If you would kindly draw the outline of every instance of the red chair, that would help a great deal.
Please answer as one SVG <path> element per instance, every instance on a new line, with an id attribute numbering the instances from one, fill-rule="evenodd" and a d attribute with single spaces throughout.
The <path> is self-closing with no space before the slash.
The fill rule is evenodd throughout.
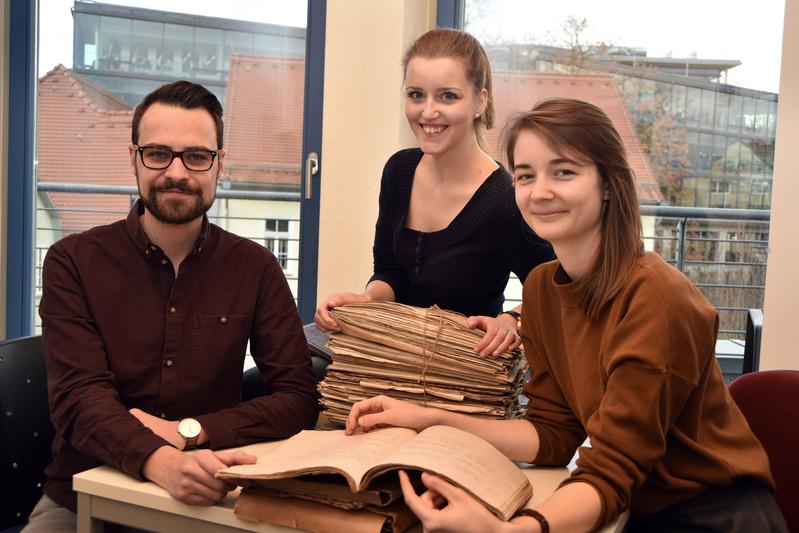
<path id="1" fill-rule="evenodd" d="M 730 384 L 729 390 L 733 398 L 747 419 L 752 431 L 761 442 L 769 457 L 772 474 L 777 487 L 775 498 L 783 514 L 790 531 L 799 533 L 799 371 L 785 370 L 772 370 L 744 374 Z"/>

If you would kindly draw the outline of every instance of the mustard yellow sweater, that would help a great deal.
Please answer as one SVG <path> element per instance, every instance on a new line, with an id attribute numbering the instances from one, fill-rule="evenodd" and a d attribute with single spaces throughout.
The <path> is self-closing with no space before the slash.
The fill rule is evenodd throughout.
<path id="1" fill-rule="evenodd" d="M 728 485 L 738 477 L 753 476 L 773 488 L 767 456 L 726 389 L 714 352 L 719 318 L 714 308 L 684 275 L 652 253 L 642 254 L 625 288 L 606 306 L 597 320 L 591 322 L 578 306 L 580 294 L 556 260 L 538 267 L 529 275 L 524 285 L 522 335 L 533 377 L 525 389 L 530 401 L 526 418 L 536 426 L 541 441 L 535 464 L 565 466 L 588 435 L 592 447 L 580 447 L 577 467 L 566 482 L 582 481 L 593 485 L 601 496 L 604 510 L 596 526 L 602 526 L 629 507 L 635 513 L 648 514 L 693 497 L 711 485 Z"/>

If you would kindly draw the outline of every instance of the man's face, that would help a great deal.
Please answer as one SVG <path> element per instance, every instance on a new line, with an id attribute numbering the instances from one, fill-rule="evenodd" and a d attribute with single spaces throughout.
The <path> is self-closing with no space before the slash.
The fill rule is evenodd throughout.
<path id="1" fill-rule="evenodd" d="M 211 206 L 215 198 L 217 179 L 223 170 L 224 150 L 220 150 L 210 169 L 203 171 L 188 170 L 180 157 L 174 158 L 168 167 L 158 171 L 144 166 L 136 145 L 130 145 L 131 168 L 136 176 L 140 195 L 147 211 L 160 221 L 169 224 L 185 224 L 202 216 Z M 155 103 L 142 115 L 139 126 L 139 147 L 157 147 L 174 151 L 200 150 L 217 151 L 216 129 L 211 115 L 204 109 L 187 109 Z"/>

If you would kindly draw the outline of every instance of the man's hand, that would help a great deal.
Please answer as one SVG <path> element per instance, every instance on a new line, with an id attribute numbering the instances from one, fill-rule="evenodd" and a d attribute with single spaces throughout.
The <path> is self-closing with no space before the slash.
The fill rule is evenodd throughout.
<path id="1" fill-rule="evenodd" d="M 214 452 L 210 450 L 202 450 L 192 453 L 181 452 L 169 446 L 163 446 L 152 453 L 146 460 L 142 469 L 144 477 L 160 485 L 175 499 L 191 505 L 214 505 L 221 501 L 235 486 L 213 476 L 220 469 L 239 464 L 254 464 L 257 458 L 242 451 Z"/>
<path id="2" fill-rule="evenodd" d="M 128 411 L 140 421 L 143 425 L 168 442 L 181 451 L 185 446 L 185 439 L 178 433 L 178 421 L 172 421 L 163 419 L 149 414 L 137 408 L 133 408 Z"/>

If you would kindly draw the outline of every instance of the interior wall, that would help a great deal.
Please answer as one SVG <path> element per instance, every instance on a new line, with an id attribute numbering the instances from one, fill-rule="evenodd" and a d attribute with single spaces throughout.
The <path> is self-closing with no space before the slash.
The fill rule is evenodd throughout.
<path id="1" fill-rule="evenodd" d="M 796 173 L 799 168 L 799 98 L 799 0 L 786 0 L 776 137 L 769 248 L 764 307 L 764 317 L 760 370 L 781 368 L 790 369 L 799 369 L 799 337 L 797 337 L 796 314 L 799 307 L 799 284 L 797 280 L 797 268 L 799 264 L 799 241 L 796 229 L 799 224 L 799 212 L 796 208 L 796 203 L 799 198 L 799 180 Z"/>
<path id="2" fill-rule="evenodd" d="M 10 7 L 10 0 L 0 0 L 0 340 L 4 340 L 6 336 L 5 328 L 6 324 L 6 293 L 7 265 L 6 261 L 7 239 L 6 209 L 7 201 L 7 145 L 8 123 L 8 50 Z"/>
<path id="3" fill-rule="evenodd" d="M 435 0 L 406 0 L 402 2 L 376 2 L 372 0 L 338 0 L 327 3 L 322 157 L 317 300 L 322 301 L 335 292 L 347 291 L 361 292 L 372 273 L 372 247 L 382 169 L 388 157 L 400 148 L 414 146 L 415 141 L 404 118 L 401 61 L 404 50 L 416 37 L 435 26 Z"/>

